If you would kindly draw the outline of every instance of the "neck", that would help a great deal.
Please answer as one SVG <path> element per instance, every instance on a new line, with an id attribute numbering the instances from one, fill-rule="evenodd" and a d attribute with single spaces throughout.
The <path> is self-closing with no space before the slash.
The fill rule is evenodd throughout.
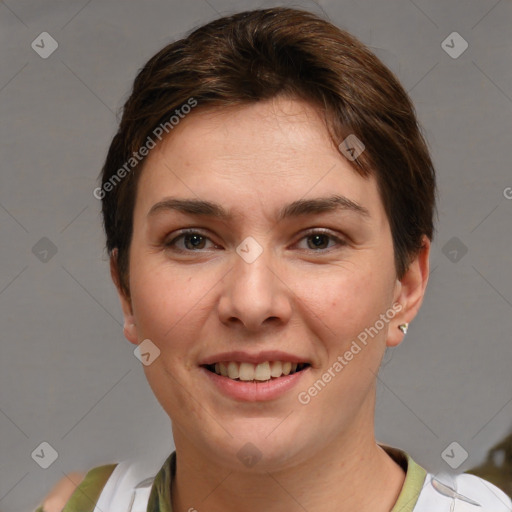
<path id="1" fill-rule="evenodd" d="M 308 460 L 286 469 L 259 473 L 239 473 L 229 468 L 216 465 L 215 461 L 207 460 L 196 451 L 179 435 L 175 434 L 177 462 L 176 476 L 171 489 L 173 512 L 192 512 L 197 509 L 213 512 L 233 512 L 243 510 L 247 512 L 277 512 L 285 509 L 291 512 L 299 512 L 321 510 L 325 512 L 346 512 L 356 510 L 360 512 L 387 512 L 391 511 L 401 491 L 405 478 L 404 470 L 376 443 L 372 435 L 344 436 L 325 446 Z M 180 444 L 185 449 L 179 450 Z"/>

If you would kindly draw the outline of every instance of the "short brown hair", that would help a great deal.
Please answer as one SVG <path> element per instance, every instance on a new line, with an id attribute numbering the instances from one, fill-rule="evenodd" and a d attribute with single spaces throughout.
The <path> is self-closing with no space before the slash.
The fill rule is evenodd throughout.
<path id="1" fill-rule="evenodd" d="M 270 99 L 279 95 L 305 100 L 320 109 L 333 142 L 338 146 L 348 135 L 354 134 L 367 148 L 351 165 L 362 177 L 375 176 L 390 225 L 393 240 L 396 272 L 399 279 L 404 275 L 412 258 L 421 250 L 423 234 L 433 240 L 436 187 L 434 168 L 410 98 L 391 71 L 367 48 L 351 35 L 308 11 L 289 8 L 271 8 L 243 12 L 215 20 L 194 30 L 186 37 L 166 46 L 148 61 L 135 78 L 132 92 L 124 106 L 119 128 L 111 143 L 101 174 L 103 191 L 110 182 L 109 192 L 100 194 L 108 254 L 116 247 L 121 288 L 129 298 L 128 267 L 137 182 L 144 162 L 143 158 L 112 187 L 112 180 L 149 138 L 157 126 L 167 122 L 174 112 L 193 98 L 201 106 L 222 108 Z"/>

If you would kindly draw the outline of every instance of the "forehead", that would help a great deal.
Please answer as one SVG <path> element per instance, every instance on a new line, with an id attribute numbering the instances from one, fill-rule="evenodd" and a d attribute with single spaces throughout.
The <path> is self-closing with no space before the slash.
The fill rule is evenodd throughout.
<path id="1" fill-rule="evenodd" d="M 364 204 L 376 221 L 385 216 L 374 176 L 363 178 L 351 166 L 331 140 L 323 119 L 314 107 L 303 101 L 280 98 L 229 108 L 209 108 L 201 110 L 200 106 L 176 125 L 170 133 L 147 157 L 138 185 L 136 210 L 146 215 L 154 204 L 166 196 L 194 197 L 218 202 L 239 211 L 253 209 L 254 204 L 269 204 L 270 209 L 303 198 L 340 194 L 359 204 Z"/>
<path id="2" fill-rule="evenodd" d="M 289 170 L 292 171 L 303 158 L 314 159 L 317 153 L 325 153 L 326 144 L 335 148 L 328 140 L 328 132 L 317 110 L 306 102 L 279 97 L 264 101 L 225 108 L 209 107 L 198 107 L 177 125 L 159 147 L 161 151 L 171 152 L 178 158 L 184 156 L 197 162 L 205 162 L 215 158 L 215 163 L 221 162 L 214 170 L 222 172 L 222 162 L 236 162 L 241 171 L 246 168 L 259 173 Z M 265 169 L 265 163 L 271 163 L 273 167 Z M 258 160 L 251 160 L 257 154 Z M 225 169 L 230 172 L 235 169 Z"/>

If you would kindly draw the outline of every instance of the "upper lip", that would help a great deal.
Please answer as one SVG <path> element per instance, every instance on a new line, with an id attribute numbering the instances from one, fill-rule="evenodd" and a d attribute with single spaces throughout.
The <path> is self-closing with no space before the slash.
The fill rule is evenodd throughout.
<path id="1" fill-rule="evenodd" d="M 236 351 L 224 352 L 212 355 L 200 360 L 199 365 L 209 365 L 224 361 L 245 362 L 256 364 L 262 363 L 268 361 L 289 361 L 293 363 L 311 363 L 305 358 L 281 351 L 273 350 L 271 351 L 264 351 L 256 353 L 251 353 L 243 351 Z"/>

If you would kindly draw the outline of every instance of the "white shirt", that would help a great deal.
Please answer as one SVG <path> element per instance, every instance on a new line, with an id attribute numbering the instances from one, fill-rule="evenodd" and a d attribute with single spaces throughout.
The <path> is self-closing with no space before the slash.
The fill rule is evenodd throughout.
<path id="1" fill-rule="evenodd" d="M 413 461 L 406 453 L 394 448 L 390 448 L 380 445 L 391 455 L 399 452 L 409 460 L 405 483 L 396 505 L 391 512 L 512 512 L 512 501 L 503 491 L 491 483 L 479 477 L 469 474 L 452 475 L 448 473 L 439 473 L 435 475 L 424 470 Z M 148 501 L 155 476 L 161 468 L 163 461 L 136 460 L 138 461 L 125 461 L 118 464 L 105 485 L 93 512 L 146 512 Z M 416 472 L 416 482 L 411 479 L 411 472 Z M 404 497 L 412 494 L 413 498 L 404 502 Z M 425 475 L 424 479 L 417 479 L 418 475 Z M 417 500 L 412 509 L 413 503 L 417 496 Z M 397 506 L 400 501 L 403 505 Z"/>

